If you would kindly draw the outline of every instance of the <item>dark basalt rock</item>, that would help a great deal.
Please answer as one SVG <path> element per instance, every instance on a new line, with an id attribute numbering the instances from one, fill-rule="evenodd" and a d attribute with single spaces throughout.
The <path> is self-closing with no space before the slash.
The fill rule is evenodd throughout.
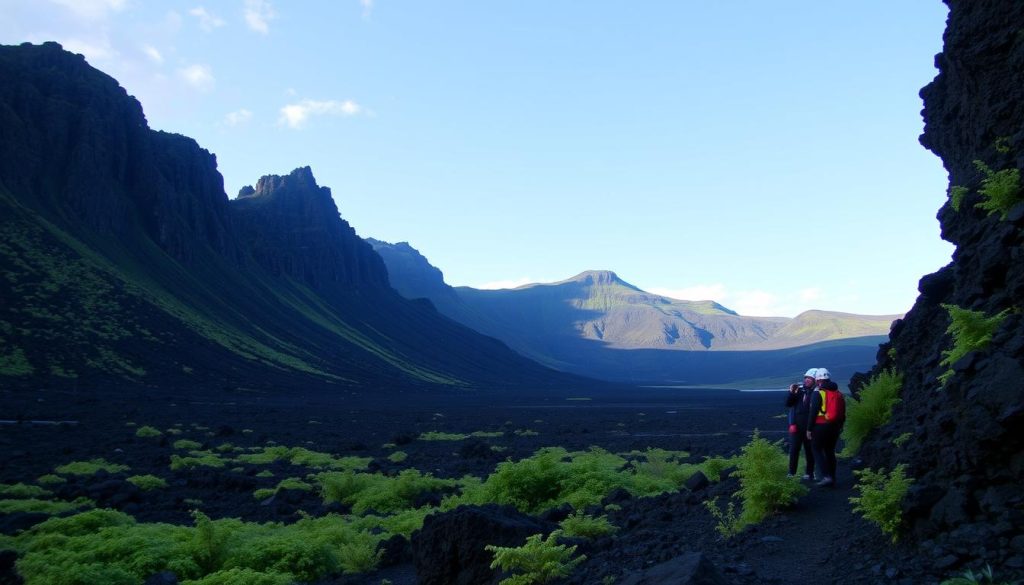
<path id="1" fill-rule="evenodd" d="M 482 506 L 463 506 L 446 513 L 430 515 L 424 521 L 422 529 L 412 534 L 412 545 L 417 577 L 422 585 L 480 585 L 496 582 L 498 575 L 497 570 L 489 568 L 494 556 L 484 548 L 489 544 L 499 546 L 520 546 L 529 535 L 549 532 L 555 526 L 545 524 L 518 511 L 510 506 L 491 505 Z"/>
<path id="2" fill-rule="evenodd" d="M 718 570 L 702 553 L 695 552 L 685 554 L 641 572 L 625 576 L 619 583 L 623 585 L 658 585 L 670 583 L 674 585 L 726 585 L 727 581 Z"/>
<path id="3" fill-rule="evenodd" d="M 935 543 L 929 549 L 935 568 L 948 574 L 958 567 L 992 565 L 1000 580 L 1024 578 L 1024 572 L 1010 565 L 1015 549 L 981 528 L 997 526 L 1016 534 L 1024 533 L 1024 524 L 1007 498 L 1010 487 L 1024 485 L 1024 433 L 1021 429 L 1024 411 L 1024 332 L 1019 315 L 1010 314 L 996 332 L 989 347 L 964 357 L 953 365 L 954 376 L 944 386 L 936 379 L 946 368 L 938 363 L 952 342 L 946 331 L 950 319 L 942 304 L 951 304 L 992 315 L 1019 306 L 1024 293 L 1024 238 L 1020 223 L 1023 212 L 1018 204 L 1007 219 L 975 207 L 981 200 L 978 190 L 984 175 L 973 162 L 979 160 L 995 171 L 1024 168 L 1024 37 L 1019 26 L 1024 20 L 1024 2 L 946 0 L 950 10 L 942 53 L 936 57 L 937 77 L 923 90 L 925 129 L 920 142 L 942 159 L 952 186 L 964 186 L 970 191 L 957 212 L 948 201 L 938 212 L 943 238 L 957 245 L 951 264 L 919 281 L 920 298 L 900 324 L 894 326 L 870 376 L 892 367 L 904 375 L 904 387 L 890 423 L 865 441 L 861 454 L 867 467 L 891 469 L 904 462 L 916 482 L 905 504 L 910 531 L 917 539 Z M 913 433 L 914 440 L 895 450 L 890 440 L 904 433 Z"/>
<path id="4" fill-rule="evenodd" d="M 17 573 L 15 569 L 15 565 L 18 555 L 16 551 L 10 550 L 0 550 L 0 585 L 21 585 L 24 581 Z"/>

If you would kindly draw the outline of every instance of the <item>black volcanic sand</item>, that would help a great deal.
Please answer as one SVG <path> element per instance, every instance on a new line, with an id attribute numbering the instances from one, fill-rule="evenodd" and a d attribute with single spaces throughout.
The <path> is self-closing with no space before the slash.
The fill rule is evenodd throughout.
<path id="1" fill-rule="evenodd" d="M 392 472 L 412 467 L 439 477 L 487 476 L 501 460 L 526 458 L 543 446 L 560 446 L 573 451 L 598 446 L 614 453 L 656 447 L 690 452 L 696 462 L 705 456 L 736 454 L 757 428 L 771 441 L 784 438 L 783 393 L 745 393 L 722 390 L 669 390 L 628 388 L 616 391 L 499 395 L 481 391 L 426 393 L 422 390 L 390 390 L 370 396 L 352 391 L 268 393 L 238 390 L 197 393 L 144 390 L 137 393 L 43 391 L 1 391 L 0 483 L 31 482 L 62 464 L 99 457 L 132 467 L 125 475 L 152 474 L 168 480 L 169 488 L 123 495 L 94 489 L 97 484 L 119 484 L 104 475 L 69 480 L 68 486 L 53 488 L 60 497 L 88 495 L 104 506 L 119 508 L 141 521 L 192 524 L 190 510 L 197 507 L 213 518 L 236 517 L 249 521 L 295 522 L 302 511 L 317 515 L 340 510 L 324 505 L 316 493 L 290 491 L 266 505 L 253 498 L 254 489 L 274 487 L 282 478 L 305 476 L 307 469 L 280 462 L 267 466 L 245 466 L 245 472 L 202 468 L 172 472 L 169 466 L 173 440 L 191 439 L 210 449 L 226 442 L 242 448 L 275 444 L 347 456 L 374 457 L 371 469 Z M 851 478 L 847 462 L 842 462 L 839 489 L 814 488 L 796 506 L 726 542 L 720 539 L 702 501 L 715 495 L 723 502 L 739 485 L 733 478 L 692 493 L 685 490 L 652 498 L 625 499 L 608 517 L 620 529 L 615 535 L 579 546 L 588 559 L 567 582 L 581 585 L 643 569 L 688 551 L 703 551 L 733 583 L 938 582 L 913 560 L 913 550 L 893 546 L 877 529 L 849 512 Z M 416 583 L 414 568 L 409 561 L 362 577 L 341 577 L 324 583 L 379 583 L 386 578 L 396 585 Z M 504 431 L 501 437 L 445 441 L 416 440 L 419 434 L 432 431 L 460 433 Z M 142 439 L 134 434 L 142 425 L 180 429 L 182 434 Z M 396 449 L 409 454 L 400 465 L 386 459 Z M 263 468 L 273 471 L 273 478 L 255 477 Z M 29 421 L 70 421 L 58 426 Z M 501 453 L 490 451 L 490 446 L 505 447 Z"/>

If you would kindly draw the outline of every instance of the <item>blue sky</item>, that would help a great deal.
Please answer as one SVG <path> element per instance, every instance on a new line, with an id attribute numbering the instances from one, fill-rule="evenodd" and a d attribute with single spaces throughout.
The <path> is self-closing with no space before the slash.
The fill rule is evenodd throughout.
<path id="1" fill-rule="evenodd" d="M 918 90 L 934 77 L 933 57 L 940 49 L 947 8 L 937 0 L 835 2 L 687 1 L 622 2 L 409 0 L 146 2 L 138 0 L 0 0 L 0 43 L 59 41 L 114 77 L 142 103 L 152 128 L 188 135 L 216 154 L 229 197 L 264 174 L 282 174 L 308 164 L 321 184 L 331 188 L 343 217 L 364 237 L 409 242 L 443 270 L 449 284 L 488 287 L 560 280 L 587 269 L 609 269 L 643 289 L 679 298 L 714 299 L 747 315 L 788 315 L 815 308 L 874 314 L 905 312 L 917 297 L 917 279 L 947 263 L 953 247 L 940 240 L 935 213 L 945 199 L 946 174 L 939 160 L 916 143 L 922 128 Z"/>

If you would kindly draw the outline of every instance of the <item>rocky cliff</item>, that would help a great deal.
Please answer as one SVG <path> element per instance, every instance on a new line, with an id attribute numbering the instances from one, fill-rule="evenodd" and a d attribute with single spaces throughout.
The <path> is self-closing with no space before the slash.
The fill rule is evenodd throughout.
<path id="1" fill-rule="evenodd" d="M 277 275 L 287 275 L 318 289 L 336 286 L 347 287 L 388 288 L 388 275 L 382 260 L 372 247 L 356 235 L 355 231 L 340 215 L 329 188 L 318 186 L 309 167 L 302 167 L 285 176 L 270 175 L 260 178 L 255 188 L 245 187 L 231 203 L 231 209 L 246 247 L 263 267 Z"/>
<path id="2" fill-rule="evenodd" d="M 923 89 L 925 129 L 920 142 L 941 158 L 950 177 L 950 198 L 938 212 L 943 238 L 957 245 L 951 264 L 920 280 L 920 295 L 912 310 L 892 330 L 889 343 L 882 347 L 872 375 L 891 367 L 905 376 L 902 393 L 890 423 L 875 433 L 861 451 L 866 466 L 890 468 L 906 462 L 915 481 L 905 504 L 905 517 L 923 553 L 932 556 L 937 567 L 950 571 L 966 565 L 977 567 L 989 562 L 999 576 L 1024 576 L 1024 400 L 1024 334 L 1021 311 L 1024 306 L 1024 210 L 1016 169 L 1024 168 L 1024 3 L 989 0 L 947 0 L 950 10 L 942 53 L 936 57 L 937 78 Z M 943 304 L 954 305 L 991 317 L 1008 310 L 987 347 L 967 354 L 952 366 L 953 373 L 944 384 L 939 378 L 948 368 L 939 362 L 954 342 L 947 330 L 951 318 Z M 1012 203 L 993 213 L 979 206 L 992 199 L 993 175 L 1004 181 L 1001 195 Z M 901 435 L 908 439 L 897 448 L 892 441 Z"/>

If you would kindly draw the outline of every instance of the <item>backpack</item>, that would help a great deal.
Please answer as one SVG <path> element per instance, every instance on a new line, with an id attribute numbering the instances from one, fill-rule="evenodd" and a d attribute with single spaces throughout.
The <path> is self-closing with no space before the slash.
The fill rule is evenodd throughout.
<path id="1" fill-rule="evenodd" d="M 819 390 L 821 397 L 821 406 L 817 417 L 824 418 L 826 422 L 837 422 L 841 423 L 845 421 L 845 398 L 842 393 L 837 390 Z"/>

